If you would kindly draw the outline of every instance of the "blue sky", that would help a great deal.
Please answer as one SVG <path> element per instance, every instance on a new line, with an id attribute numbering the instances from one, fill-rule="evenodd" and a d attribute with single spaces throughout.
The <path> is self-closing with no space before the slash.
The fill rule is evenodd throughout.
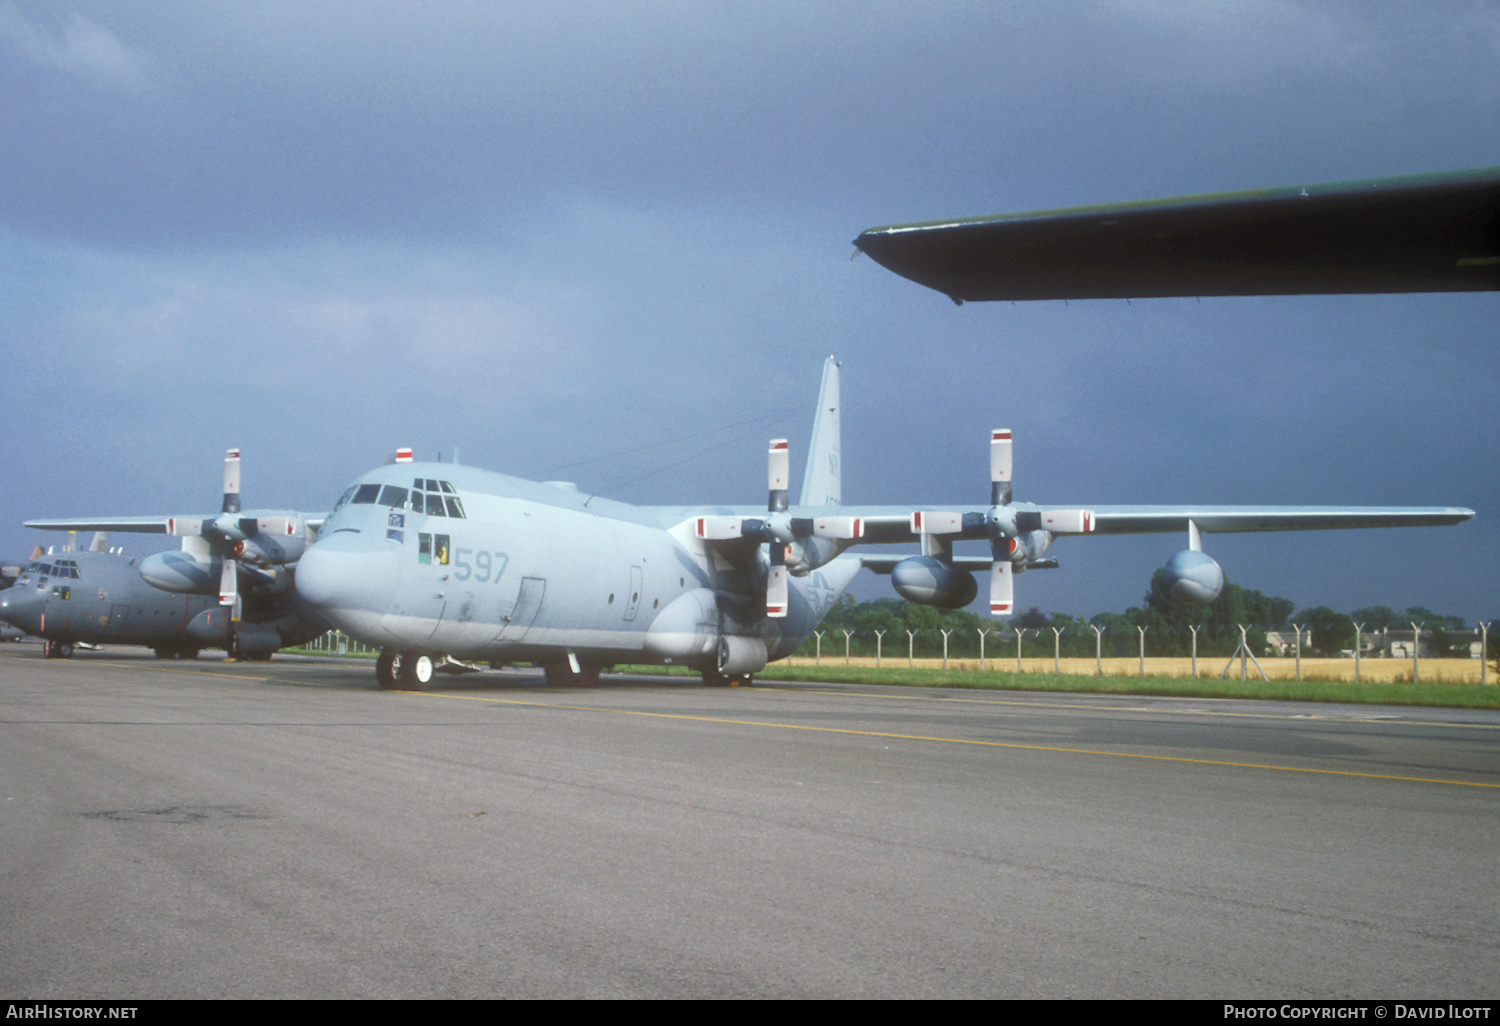
<path id="1" fill-rule="evenodd" d="M 10 559 L 63 537 L 22 529 L 24 518 L 216 510 L 224 448 L 242 448 L 246 504 L 317 510 L 398 445 L 506 472 L 576 479 L 581 487 L 636 503 L 761 502 L 766 437 L 785 435 L 804 448 L 822 357 L 843 359 L 845 501 L 923 505 L 986 501 L 988 429 L 1016 431 L 1016 497 L 1062 505 L 1169 502 L 1467 505 L 1480 517 L 1447 530 L 1211 537 L 1206 545 L 1233 581 L 1310 606 L 1421 605 L 1471 618 L 1498 616 L 1496 294 L 1195 299 L 954 305 L 852 253 L 857 232 L 877 224 L 1500 164 L 1500 3 L 891 3 L 40 3 L 0 1 L 0 329 L 8 380 L 0 548 Z M 1018 578 L 1019 604 L 1085 615 L 1139 603 L 1152 573 L 1183 541 L 1161 537 L 1060 541 L 1061 571 Z M 890 594 L 873 576 L 856 594 Z"/>

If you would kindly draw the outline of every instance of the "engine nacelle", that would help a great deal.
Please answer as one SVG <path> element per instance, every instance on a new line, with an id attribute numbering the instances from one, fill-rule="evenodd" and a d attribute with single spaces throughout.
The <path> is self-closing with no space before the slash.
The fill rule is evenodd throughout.
<path id="1" fill-rule="evenodd" d="M 146 557 L 140 561 L 139 571 L 144 579 L 156 588 L 173 593 L 216 594 L 219 588 L 222 564 L 218 559 L 187 551 L 168 551 Z"/>
<path id="2" fill-rule="evenodd" d="M 902 597 L 915 603 L 946 608 L 960 608 L 969 604 L 977 595 L 978 585 L 972 573 L 928 556 L 913 556 L 898 562 L 891 572 L 893 586 Z"/>
<path id="3" fill-rule="evenodd" d="M 1203 552 L 1194 550 L 1184 550 L 1174 555 L 1164 566 L 1165 581 L 1169 595 L 1176 600 L 1197 605 L 1206 605 L 1214 601 L 1220 593 L 1224 584 L 1223 572 L 1217 563 Z"/>
<path id="4" fill-rule="evenodd" d="M 760 638 L 732 635 L 722 635 L 718 643 L 717 666 L 720 673 L 729 676 L 752 674 L 764 668 L 768 661 L 769 654 L 766 642 Z"/>
<path id="5" fill-rule="evenodd" d="M 295 563 L 308 545 L 307 530 L 300 517 L 273 516 L 255 520 L 255 532 L 246 534 L 241 547 L 237 547 L 237 557 L 246 562 L 264 567 Z"/>

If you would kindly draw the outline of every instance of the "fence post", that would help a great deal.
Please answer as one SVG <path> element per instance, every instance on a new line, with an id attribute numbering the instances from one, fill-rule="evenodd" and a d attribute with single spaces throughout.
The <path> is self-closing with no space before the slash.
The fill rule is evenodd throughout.
<path id="1" fill-rule="evenodd" d="M 1060 671 L 1059 667 L 1060 651 L 1060 634 L 1064 628 L 1058 628 L 1054 627 L 1055 638 L 1054 657 L 1054 676 L 1059 675 Z"/>
<path id="2" fill-rule="evenodd" d="M 1410 622 L 1413 629 L 1413 684 L 1419 683 L 1420 641 L 1420 632 L 1416 622 Z"/>
<path id="3" fill-rule="evenodd" d="M 844 664 L 847 668 L 850 664 L 850 642 L 851 632 L 845 629 L 843 632 L 845 636 L 845 655 Z"/>
<path id="4" fill-rule="evenodd" d="M 821 642 L 824 632 L 819 631 L 814 633 L 816 638 L 815 661 L 815 666 L 821 666 Z"/>
<path id="5" fill-rule="evenodd" d="M 1201 625 L 1190 625 L 1192 636 L 1192 653 L 1191 672 L 1193 679 L 1197 679 L 1197 642 L 1198 630 L 1201 629 Z"/>
<path id="6" fill-rule="evenodd" d="M 1144 678 L 1144 639 L 1147 628 L 1143 626 L 1138 626 L 1138 630 L 1140 634 L 1139 664 L 1138 667 L 1138 677 Z"/>
<path id="7" fill-rule="evenodd" d="M 1024 632 L 1024 628 L 1014 628 L 1017 638 L 1017 673 L 1022 672 L 1022 637 Z"/>
<path id="8" fill-rule="evenodd" d="M 1481 633 L 1481 651 L 1480 655 L 1481 663 L 1481 686 L 1487 686 L 1487 660 L 1488 656 L 1487 633 L 1488 623 L 1479 621 L 1478 626 Z"/>
<path id="9" fill-rule="evenodd" d="M 1355 630 L 1354 654 L 1355 664 L 1355 684 L 1360 683 L 1360 665 L 1362 641 L 1362 624 L 1355 623 Z M 1311 637 L 1311 629 L 1308 636 Z"/>
<path id="10" fill-rule="evenodd" d="M 977 629 L 979 636 L 979 671 L 982 673 L 985 669 L 985 637 L 989 629 L 986 627 Z"/>
<path id="11" fill-rule="evenodd" d="M 1293 624 L 1296 634 L 1296 644 L 1295 648 L 1296 664 L 1296 681 L 1301 682 L 1301 669 L 1300 665 L 1301 653 L 1301 629 L 1299 625 Z"/>
<path id="12" fill-rule="evenodd" d="M 906 629 L 909 636 L 908 659 L 908 667 L 910 670 L 913 666 L 913 656 L 914 636 L 915 632 L 910 629 Z"/>
<path id="13" fill-rule="evenodd" d="M 885 630 L 875 632 L 877 640 L 877 669 L 881 668 L 882 658 L 882 641 Z"/>
<path id="14" fill-rule="evenodd" d="M 1090 625 L 1096 634 L 1096 677 L 1102 677 L 1102 630 L 1098 625 Z"/>
<path id="15" fill-rule="evenodd" d="M 942 630 L 943 638 L 943 658 L 942 667 L 945 671 L 948 667 L 949 637 L 953 629 Z"/>

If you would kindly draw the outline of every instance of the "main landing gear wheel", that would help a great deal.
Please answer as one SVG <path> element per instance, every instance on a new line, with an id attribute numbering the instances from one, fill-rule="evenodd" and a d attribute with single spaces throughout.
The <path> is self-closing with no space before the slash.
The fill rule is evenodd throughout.
<path id="1" fill-rule="evenodd" d="M 750 686 L 753 681 L 753 675 L 746 674 L 725 675 L 715 667 L 710 666 L 702 669 L 701 674 L 704 684 L 711 687 Z"/>
<path id="2" fill-rule="evenodd" d="M 44 641 L 44 656 L 48 658 L 70 658 L 73 653 L 73 644 L 63 641 L 49 641 Z"/>
<path id="3" fill-rule="evenodd" d="M 376 673 L 378 683 L 381 688 L 389 690 L 398 688 L 401 659 L 400 653 L 393 650 L 386 650 L 377 658 Z"/>
<path id="4" fill-rule="evenodd" d="M 543 668 L 548 686 L 596 686 L 599 681 L 600 668 L 595 666 L 584 666 L 575 674 L 568 662 L 546 664 Z"/>
<path id="5" fill-rule="evenodd" d="M 401 686 L 407 690 L 425 691 L 435 672 L 435 664 L 433 654 L 413 649 L 402 654 L 397 675 Z"/>

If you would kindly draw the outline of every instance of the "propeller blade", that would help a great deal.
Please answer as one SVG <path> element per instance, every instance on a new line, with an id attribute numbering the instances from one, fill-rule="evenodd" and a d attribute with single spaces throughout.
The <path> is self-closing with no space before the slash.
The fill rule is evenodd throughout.
<path id="1" fill-rule="evenodd" d="M 1040 515 L 1040 523 L 1042 528 L 1054 534 L 1074 534 L 1091 533 L 1094 528 L 1094 511 L 1085 509 L 1043 510 Z"/>
<path id="2" fill-rule="evenodd" d="M 992 489 L 991 506 L 1007 505 L 1011 502 L 1012 490 L 1012 438 L 1010 429 L 994 429 L 992 433 L 990 454 Z"/>
<path id="3" fill-rule="evenodd" d="M 204 520 L 200 518 L 168 518 L 167 523 L 167 535 L 182 537 L 189 536 L 201 536 L 203 531 Z"/>
<path id="4" fill-rule="evenodd" d="M 788 505 L 789 454 L 787 439 L 772 439 L 770 443 L 768 455 L 768 486 L 769 492 L 768 511 L 773 513 L 787 511 Z"/>
<path id="5" fill-rule="evenodd" d="M 745 521 L 739 517 L 719 516 L 703 516 L 695 518 L 694 530 L 697 537 L 706 540 L 726 540 L 742 538 Z"/>
<path id="6" fill-rule="evenodd" d="M 222 513 L 237 513 L 241 510 L 240 499 L 240 453 L 238 449 L 229 449 L 226 453 L 224 475 L 224 492 Z"/>
<path id="7" fill-rule="evenodd" d="M 231 621 L 239 622 L 241 611 L 241 602 L 238 590 L 238 561 L 227 553 L 222 561 L 222 565 L 219 600 L 221 605 L 231 606 Z"/>
<path id="8" fill-rule="evenodd" d="M 1013 580 L 1014 576 L 1012 564 L 1008 559 L 996 559 L 992 565 L 990 587 L 990 611 L 992 616 L 1009 616 L 1014 610 Z"/>
<path id="9" fill-rule="evenodd" d="M 782 618 L 787 615 L 788 597 L 788 582 L 785 564 L 786 542 L 791 540 L 790 522 L 785 515 L 788 508 L 789 451 L 787 439 L 772 439 L 769 444 L 768 457 L 768 511 L 771 515 L 762 529 L 770 536 L 765 608 L 767 617 Z"/>
<path id="10" fill-rule="evenodd" d="M 774 541 L 770 546 L 770 563 L 768 569 L 766 585 L 766 617 L 781 618 L 787 616 L 788 600 L 788 583 L 787 572 L 784 562 L 786 545 Z"/>
<path id="11" fill-rule="evenodd" d="M 935 534 L 939 535 L 961 533 L 963 529 L 963 517 L 961 513 L 936 511 L 913 511 L 910 516 L 910 529 L 913 534 Z"/>
<path id="12" fill-rule="evenodd" d="M 838 540 L 856 540 L 862 538 L 864 533 L 864 523 L 863 518 L 842 516 L 814 518 L 811 533 L 813 537 Z"/>

